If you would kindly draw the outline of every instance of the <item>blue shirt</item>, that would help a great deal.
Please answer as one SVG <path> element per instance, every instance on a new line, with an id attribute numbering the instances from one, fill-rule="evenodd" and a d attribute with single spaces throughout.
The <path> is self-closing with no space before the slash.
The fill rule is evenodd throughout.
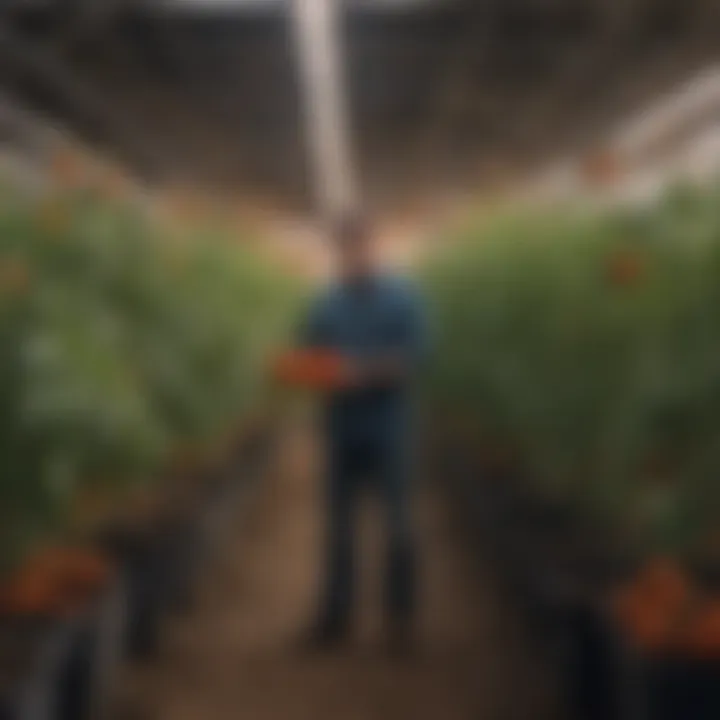
<path id="1" fill-rule="evenodd" d="M 391 354 L 402 359 L 411 372 L 404 380 L 388 385 L 333 393 L 326 402 L 329 439 L 343 445 L 359 443 L 401 443 L 409 430 L 411 398 L 412 373 L 424 357 L 428 342 L 424 307 L 418 292 L 408 280 L 395 276 L 377 275 L 353 282 L 342 282 L 330 287 L 316 299 L 305 325 L 302 339 L 305 345 L 334 349 L 349 357 L 361 361 Z"/>

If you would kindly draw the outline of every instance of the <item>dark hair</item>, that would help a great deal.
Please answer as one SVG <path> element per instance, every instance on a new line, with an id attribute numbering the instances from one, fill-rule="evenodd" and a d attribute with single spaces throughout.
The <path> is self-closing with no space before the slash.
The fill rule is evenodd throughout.
<path id="1" fill-rule="evenodd" d="M 339 248 L 348 248 L 366 241 L 370 238 L 370 227 L 366 218 L 360 214 L 349 214 L 340 218 L 334 225 L 332 232 L 334 241 Z"/>

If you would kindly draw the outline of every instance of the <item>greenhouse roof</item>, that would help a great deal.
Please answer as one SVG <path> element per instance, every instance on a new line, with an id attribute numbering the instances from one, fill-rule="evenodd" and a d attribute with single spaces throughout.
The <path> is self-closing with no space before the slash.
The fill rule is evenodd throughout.
<path id="1" fill-rule="evenodd" d="M 226 11 L 230 10 L 238 12 L 274 10 L 290 5 L 294 0 L 144 0 L 143 5 L 147 8 L 160 8 L 170 11 Z M 443 0 L 339 0 L 351 8 L 380 10 L 387 11 L 416 8 L 439 5 Z"/>
<path id="2" fill-rule="evenodd" d="M 210 14 L 253 14 L 274 13 L 287 10 L 295 0 L 126 0 L 126 8 L 147 13 L 161 12 L 165 14 L 205 13 Z M 457 0 L 336 0 L 348 9 L 386 13 L 436 9 L 449 5 L 456 4 Z M 0 6 L 8 10 L 22 11 L 47 10 L 58 4 L 59 0 L 0 0 Z M 85 0 L 86 7 L 90 7 L 96 0 Z"/>

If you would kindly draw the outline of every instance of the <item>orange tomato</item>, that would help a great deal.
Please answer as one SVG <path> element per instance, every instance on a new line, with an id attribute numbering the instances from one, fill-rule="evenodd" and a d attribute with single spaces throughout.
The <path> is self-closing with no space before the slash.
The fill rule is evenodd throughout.
<path id="1" fill-rule="evenodd" d="M 605 186 L 610 185 L 616 182 L 621 178 L 623 170 L 622 164 L 619 157 L 607 151 L 602 151 L 590 155 L 584 161 L 582 165 L 582 173 L 586 180 L 597 186 Z"/>
<path id="2" fill-rule="evenodd" d="M 300 387 L 322 391 L 338 389 L 344 385 L 348 376 L 347 361 L 339 354 L 330 350 L 295 350 L 280 356 L 276 360 L 272 369 L 272 374 L 275 380 L 281 384 L 289 386 Z"/>
<path id="3" fill-rule="evenodd" d="M 86 179 L 86 163 L 79 152 L 68 147 L 63 147 L 56 151 L 52 159 L 51 168 L 52 178 L 62 187 L 76 187 L 81 185 Z"/>
<path id="4" fill-rule="evenodd" d="M 645 265 L 641 256 L 634 252 L 627 250 L 622 251 L 618 251 L 611 255 L 607 262 L 606 271 L 606 275 L 609 283 L 617 287 L 627 287 L 635 285 L 642 279 L 645 269 Z"/>
<path id="5" fill-rule="evenodd" d="M 689 620 L 681 641 L 681 650 L 692 657 L 703 659 L 720 659 L 720 600 L 714 600 L 703 605 Z"/>
<path id="6" fill-rule="evenodd" d="M 664 558 L 658 558 L 649 565 L 641 577 L 641 582 L 647 593 L 656 596 L 659 601 L 667 603 L 673 607 L 678 607 L 687 602 L 691 593 L 691 589 L 688 578 L 677 563 L 670 559 Z"/>
<path id="7" fill-rule="evenodd" d="M 94 552 L 72 548 L 47 548 L 31 557 L 0 586 L 0 611 L 11 614 L 24 615 L 55 615 L 70 612 L 80 607 L 110 582 L 114 570 L 106 558 Z"/>
<path id="8" fill-rule="evenodd" d="M 122 200 L 128 197 L 131 189 L 131 183 L 128 177 L 122 173 L 119 169 L 109 168 L 101 175 L 99 183 L 99 188 L 104 197 L 110 200 Z"/>
<path id="9" fill-rule="evenodd" d="M 659 558 L 646 567 L 631 584 L 621 589 L 613 600 L 613 613 L 627 637 L 639 647 L 649 651 L 661 651 L 674 645 L 681 622 L 695 600 L 695 593 L 688 579 L 679 566 L 671 560 Z"/>
<path id="10" fill-rule="evenodd" d="M 0 292 L 11 295 L 16 296 L 24 295 L 28 290 L 31 283 L 31 279 L 30 272 L 27 266 L 23 261 L 13 259 L 0 261 Z"/>

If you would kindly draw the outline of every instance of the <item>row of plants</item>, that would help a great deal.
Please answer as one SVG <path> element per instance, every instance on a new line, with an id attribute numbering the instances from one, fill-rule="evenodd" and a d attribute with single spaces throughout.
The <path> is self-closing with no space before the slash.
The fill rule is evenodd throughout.
<path id="1" fill-rule="evenodd" d="M 715 581 L 720 567 L 720 484 L 720 196 L 716 189 L 675 188 L 653 207 L 599 211 L 573 207 L 520 211 L 482 222 L 475 219 L 456 230 L 425 275 L 444 349 L 436 359 L 431 391 L 435 406 L 484 471 L 483 476 L 513 487 L 514 492 L 553 511 L 548 516 L 573 518 L 576 536 L 566 538 L 565 549 L 578 544 L 578 529 L 587 544 L 619 557 L 626 572 L 596 587 L 594 601 L 606 609 L 629 643 L 648 652 L 720 658 L 720 598 Z M 507 532 L 523 534 L 521 524 Z"/>
<path id="2" fill-rule="evenodd" d="M 269 346 L 283 332 L 298 289 L 249 250 L 211 227 L 164 232 L 135 204 L 81 188 L 59 191 L 40 199 L 24 197 L 5 187 L 0 195 L 0 458 L 0 601 L 12 604 L 3 590 L 3 578 L 13 577 L 36 552 L 82 531 L 85 523 L 104 520 L 103 514 L 130 505 L 134 498 L 150 496 L 169 477 L 178 481 L 194 467 L 221 453 L 262 401 L 262 375 Z"/>

